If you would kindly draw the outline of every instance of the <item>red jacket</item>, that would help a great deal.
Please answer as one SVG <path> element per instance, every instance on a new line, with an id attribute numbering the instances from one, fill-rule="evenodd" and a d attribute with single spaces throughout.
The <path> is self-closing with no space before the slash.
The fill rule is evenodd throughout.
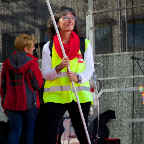
<path id="1" fill-rule="evenodd" d="M 38 90 L 42 87 L 43 83 L 43 80 L 42 75 L 37 62 L 38 59 L 32 55 L 21 51 L 15 51 L 13 55 L 12 55 L 5 61 L 4 61 L 1 74 L 1 96 L 2 100 L 1 103 L 4 109 L 13 110 L 15 111 L 20 110 L 24 110 L 31 109 L 37 107 L 39 108 L 40 105 L 39 98 L 37 90 Z"/>

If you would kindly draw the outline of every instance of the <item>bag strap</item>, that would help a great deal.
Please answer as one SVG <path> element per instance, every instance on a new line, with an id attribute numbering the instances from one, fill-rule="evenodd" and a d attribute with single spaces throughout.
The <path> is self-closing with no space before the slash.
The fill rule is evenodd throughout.
<path id="1" fill-rule="evenodd" d="M 50 55 L 52 58 L 52 50 L 53 44 L 53 40 L 50 40 L 49 48 L 50 50 Z"/>
<path id="2" fill-rule="evenodd" d="M 83 60 L 84 58 L 85 46 L 85 38 L 83 37 L 79 37 L 80 39 L 80 49 L 82 56 Z"/>
<path id="3" fill-rule="evenodd" d="M 80 39 L 80 49 L 82 56 L 83 60 L 84 59 L 85 45 L 85 38 L 83 37 L 79 37 Z M 49 45 L 50 53 L 51 58 L 52 56 L 52 50 L 53 44 L 53 40 L 51 40 Z"/>

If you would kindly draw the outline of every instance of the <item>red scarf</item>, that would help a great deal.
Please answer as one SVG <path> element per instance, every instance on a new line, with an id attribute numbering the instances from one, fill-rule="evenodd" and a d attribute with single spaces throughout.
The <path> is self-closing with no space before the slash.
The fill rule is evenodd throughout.
<path id="1" fill-rule="evenodd" d="M 63 44 L 65 51 L 65 52 L 69 59 L 70 60 L 74 59 L 77 55 L 79 51 L 80 41 L 78 35 L 74 32 L 72 30 L 71 34 L 70 39 L 68 43 L 69 44 L 64 44 L 63 42 Z M 56 51 L 61 58 L 61 59 L 63 58 L 63 54 L 60 46 L 57 34 L 53 37 L 53 41 L 55 46 Z"/>

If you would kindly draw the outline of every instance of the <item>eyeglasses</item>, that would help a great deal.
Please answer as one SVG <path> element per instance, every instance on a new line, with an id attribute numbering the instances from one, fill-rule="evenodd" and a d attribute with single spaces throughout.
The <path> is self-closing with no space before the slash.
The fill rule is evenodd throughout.
<path id="1" fill-rule="evenodd" d="M 74 17 L 73 17 L 64 16 L 59 19 L 63 19 L 65 21 L 69 21 L 71 19 L 73 21 L 75 21 L 77 19 Z"/>
<path id="2" fill-rule="evenodd" d="M 35 46 L 31 47 L 29 46 L 25 46 L 28 48 L 35 48 Z"/>

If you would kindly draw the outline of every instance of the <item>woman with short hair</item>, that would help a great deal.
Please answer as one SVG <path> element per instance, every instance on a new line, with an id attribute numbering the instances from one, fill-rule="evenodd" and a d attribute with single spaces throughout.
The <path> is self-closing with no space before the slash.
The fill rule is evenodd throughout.
<path id="1" fill-rule="evenodd" d="M 35 50 L 34 44 L 36 40 L 35 37 L 25 34 L 21 34 L 15 38 L 15 47 L 17 51 L 14 52 L 8 59 L 4 61 L 1 74 L 1 88 L 2 92 L 1 94 L 2 102 L 1 102 L 9 121 L 10 127 L 10 132 L 8 137 L 7 144 L 18 144 L 19 142 L 20 135 L 22 135 L 22 140 L 23 144 L 33 144 L 33 136 L 35 121 L 37 113 L 37 109 L 40 105 L 39 98 L 37 90 L 41 88 L 43 84 L 43 80 L 42 75 L 37 62 L 38 59 L 32 55 L 33 53 L 34 48 Z"/>

